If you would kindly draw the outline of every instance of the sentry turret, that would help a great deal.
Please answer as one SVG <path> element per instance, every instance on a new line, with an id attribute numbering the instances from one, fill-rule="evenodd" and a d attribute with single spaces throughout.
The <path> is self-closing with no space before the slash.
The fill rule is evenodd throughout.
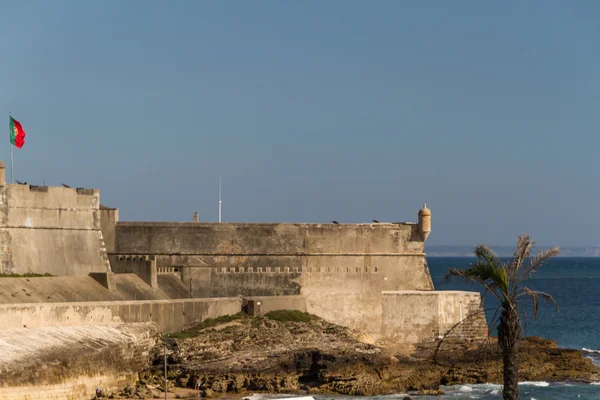
<path id="1" fill-rule="evenodd" d="M 419 217 L 418 224 L 420 233 L 423 241 L 425 241 L 429 235 L 431 231 L 431 211 L 427 208 L 424 202 L 423 208 L 419 210 L 418 217 Z"/>

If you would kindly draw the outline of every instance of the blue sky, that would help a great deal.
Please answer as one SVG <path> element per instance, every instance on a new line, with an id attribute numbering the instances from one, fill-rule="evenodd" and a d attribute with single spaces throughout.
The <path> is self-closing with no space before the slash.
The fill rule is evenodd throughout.
<path id="1" fill-rule="evenodd" d="M 512 244 L 519 233 L 528 232 L 541 244 L 600 245 L 600 51 L 600 1 L 568 1 L 333 1 L 64 1 L 3 1 L 4 22 L 0 26 L 0 111 L 21 121 L 28 135 L 24 148 L 15 151 L 15 178 L 29 183 L 100 188 L 102 203 L 119 208 L 122 220 L 185 221 L 197 210 L 201 220 L 216 221 L 219 175 L 223 176 L 224 220 L 309 222 L 414 221 L 424 201 L 434 214 L 430 244 Z M 6 142 L 0 156 L 9 166 L 8 119 Z"/>

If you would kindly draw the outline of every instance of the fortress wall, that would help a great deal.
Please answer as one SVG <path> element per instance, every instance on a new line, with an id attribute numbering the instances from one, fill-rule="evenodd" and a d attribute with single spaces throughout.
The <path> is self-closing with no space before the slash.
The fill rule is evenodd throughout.
<path id="1" fill-rule="evenodd" d="M 425 338 L 435 339 L 441 338 L 458 323 L 464 321 L 451 332 L 450 337 L 465 339 L 484 339 L 487 334 L 487 324 L 483 314 L 478 314 L 481 309 L 481 299 L 479 293 L 474 292 L 454 291 L 387 291 L 383 293 L 382 310 L 382 339 L 402 343 L 419 343 Z"/>
<path id="2" fill-rule="evenodd" d="M 307 299 L 307 311 L 334 322 L 369 333 L 378 338 L 382 330 L 382 291 L 399 290 L 434 290 L 425 259 L 424 246 L 416 224 L 301 224 L 185 223 L 119 222 L 116 226 L 116 254 L 135 254 L 156 256 L 158 268 L 176 265 L 186 286 L 191 286 L 193 295 L 199 297 L 293 295 L 304 295 Z"/>
<path id="3" fill-rule="evenodd" d="M 240 312 L 242 305 L 242 298 L 220 298 L 216 299 L 151 300 L 147 301 L 117 301 L 66 303 L 38 303 L 7 305 L 0 305 L 0 331 L 8 329 L 93 325 L 112 325 L 126 323 L 142 323 L 155 322 L 164 334 L 178 331 L 191 324 L 200 322 L 207 318 L 214 318 L 225 315 L 231 315 Z"/>
<path id="4" fill-rule="evenodd" d="M 307 297 L 307 310 L 326 319 L 371 334 L 375 340 L 382 336 L 383 310 L 383 303 L 382 292 L 394 290 L 415 290 L 432 291 L 433 287 L 424 256 L 415 255 L 413 256 L 404 256 L 400 259 L 392 257 L 380 256 L 367 257 L 363 260 L 338 260 L 339 264 L 345 266 L 336 268 L 323 266 L 320 259 L 310 259 L 312 266 L 307 268 L 310 272 L 303 274 L 301 294 Z"/>
<path id="5" fill-rule="evenodd" d="M 94 189 L 78 189 L 72 188 L 19 185 L 6 185 L 1 188 L 2 202 L 0 209 L 0 248 L 4 251 L 0 254 L 1 270 L 5 273 L 49 273 L 55 275 L 86 275 L 91 272 L 105 272 L 109 267 L 103 240 L 99 216 L 99 191 Z"/>

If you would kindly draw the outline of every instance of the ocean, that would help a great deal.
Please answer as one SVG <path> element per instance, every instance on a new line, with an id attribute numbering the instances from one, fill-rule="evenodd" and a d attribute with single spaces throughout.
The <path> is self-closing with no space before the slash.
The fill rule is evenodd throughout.
<path id="1" fill-rule="evenodd" d="M 600 366 L 600 258 L 577 258 L 557 257 L 544 266 L 530 278 L 527 284 L 531 289 L 543 291 L 552 295 L 561 309 L 557 312 L 553 305 L 542 302 L 538 315 L 535 320 L 527 319 L 523 334 L 529 336 L 540 336 L 556 341 L 560 347 L 584 350 L 584 354 Z M 525 382 L 520 385 L 521 398 L 525 400 L 568 399 L 586 400 L 591 399 L 600 399 L 600 385 L 569 383 Z M 475 259 L 458 257 L 428 257 L 428 263 L 433 282 L 436 290 L 480 290 L 477 285 L 456 281 L 447 282 L 444 278 L 449 267 L 466 268 Z M 446 395 L 434 398 L 441 399 L 501 399 L 500 385 L 465 385 L 455 387 L 444 388 Z M 492 298 L 486 298 L 486 309 L 493 305 Z M 423 396 L 418 399 L 429 399 L 434 397 Z M 488 324 L 492 316 L 490 312 L 488 318 Z"/>
<path id="2" fill-rule="evenodd" d="M 557 341 L 560 347 L 585 350 L 584 354 L 600 366 L 600 258 L 564 258 L 554 258 L 533 276 L 527 284 L 532 289 L 546 292 L 552 295 L 560 307 L 559 313 L 552 305 L 542 303 L 536 320 L 528 320 L 524 334 L 530 336 L 540 336 Z M 542 382 L 521 382 L 520 387 L 520 396 L 522 400 L 593 400 L 600 399 L 600 385 L 569 382 L 554 383 Z M 479 287 L 461 282 L 446 282 L 444 278 L 449 267 L 466 268 L 475 259 L 454 257 L 427 257 L 428 264 L 434 285 L 437 290 L 466 290 L 477 291 Z M 501 385 L 483 384 L 481 385 L 462 385 L 451 387 L 443 387 L 446 395 L 438 396 L 417 396 L 410 394 L 413 399 L 425 400 L 502 399 Z M 345 396 L 313 396 L 318 400 L 402 400 L 406 394 L 400 393 L 392 396 L 378 396 L 369 398 Z M 270 399 L 286 397 L 279 395 L 259 395 L 257 399 Z M 492 305 L 490 297 L 486 302 L 486 309 Z"/>

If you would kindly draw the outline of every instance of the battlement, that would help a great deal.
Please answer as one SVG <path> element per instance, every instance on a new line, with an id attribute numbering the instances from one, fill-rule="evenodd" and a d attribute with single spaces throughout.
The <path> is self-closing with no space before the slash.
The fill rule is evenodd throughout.
<path id="1" fill-rule="evenodd" d="M 4 204 L 12 208 L 30 208 L 50 210 L 75 211 L 79 210 L 96 211 L 99 209 L 99 190 L 95 189 L 58 187 L 50 186 L 35 186 L 15 184 L 8 184 L 3 187 L 5 200 Z"/>
<path id="2" fill-rule="evenodd" d="M 156 257 L 154 256 L 130 255 L 110 255 L 109 258 L 112 271 L 117 274 L 124 273 L 134 273 L 146 282 L 150 287 L 154 288 L 158 287 L 157 275 L 159 272 L 157 268 Z"/>

